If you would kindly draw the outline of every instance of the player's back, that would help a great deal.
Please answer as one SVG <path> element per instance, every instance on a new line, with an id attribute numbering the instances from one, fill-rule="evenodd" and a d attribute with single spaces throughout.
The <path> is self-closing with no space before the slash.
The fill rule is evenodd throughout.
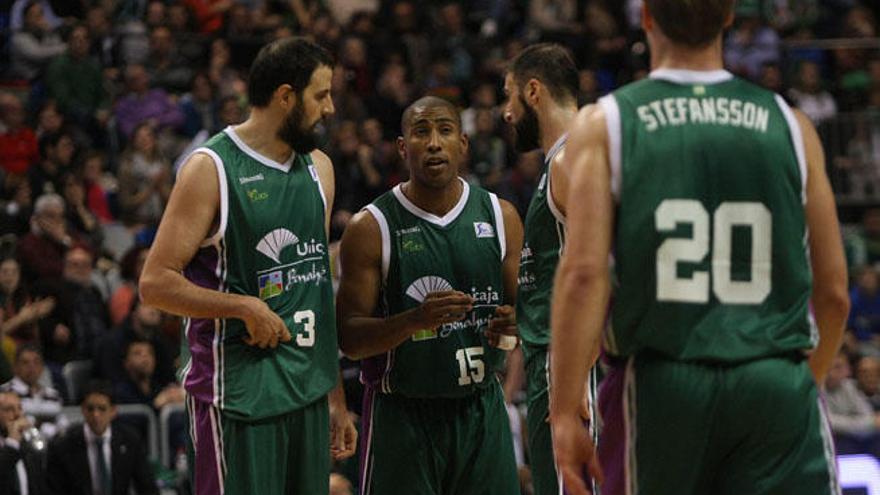
<path id="1" fill-rule="evenodd" d="M 813 345 L 814 332 L 808 312 L 811 278 L 807 253 L 804 208 L 806 172 L 800 132 L 789 108 L 780 97 L 722 71 L 704 72 L 662 70 L 653 72 L 651 79 L 629 85 L 600 101 L 608 121 L 613 188 L 617 200 L 615 257 L 618 283 L 607 346 L 612 354 L 629 355 L 648 349 L 676 359 L 735 362 L 804 349 Z"/>

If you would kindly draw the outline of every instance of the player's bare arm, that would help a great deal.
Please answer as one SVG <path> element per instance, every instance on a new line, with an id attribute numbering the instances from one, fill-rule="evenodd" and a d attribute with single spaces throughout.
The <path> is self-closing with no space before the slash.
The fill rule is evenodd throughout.
<path id="1" fill-rule="evenodd" d="M 139 283 L 140 296 L 144 302 L 169 313 L 196 318 L 236 318 L 244 321 L 250 334 L 247 343 L 263 348 L 277 346 L 279 341 L 289 341 L 291 337 L 282 320 L 260 299 L 248 296 L 224 293 L 200 287 L 185 278 L 182 271 L 192 259 L 217 222 L 220 200 L 219 181 L 213 159 L 206 154 L 196 153 L 184 164 L 170 198 L 155 240 L 145 263 Z"/>
<path id="2" fill-rule="evenodd" d="M 572 127 L 565 155 L 564 166 L 570 170 L 569 195 L 579 200 L 569 204 L 566 245 L 560 260 L 553 290 L 551 352 L 551 382 L 550 413 L 555 455 L 567 490 L 572 494 L 584 495 L 588 492 L 581 475 L 585 466 L 591 475 L 601 482 L 602 476 L 591 439 L 581 420 L 584 385 L 593 362 L 586 362 L 586 357 L 597 355 L 611 290 L 608 262 L 611 247 L 614 210 L 611 191 L 606 124 L 604 114 L 598 106 L 590 106 L 581 110 Z"/>
<path id="3" fill-rule="evenodd" d="M 340 349 L 352 359 L 361 359 L 380 354 L 397 347 L 417 331 L 461 320 L 472 307 L 472 297 L 457 291 L 436 292 L 427 295 L 425 301 L 418 307 L 386 318 L 374 317 L 382 281 L 381 266 L 381 239 L 379 227 L 371 213 L 362 210 L 352 218 L 343 235 L 341 246 L 342 275 L 337 300 L 337 320 L 339 324 Z"/>
<path id="4" fill-rule="evenodd" d="M 515 304 L 518 287 L 519 262 L 522 249 L 524 235 L 522 222 L 514 206 L 506 200 L 500 200 L 505 231 L 506 251 L 502 266 L 504 283 L 504 304 L 496 308 L 495 316 L 489 323 L 486 333 L 490 345 L 510 351 L 516 344 L 517 339 L 516 316 Z"/>
<path id="5" fill-rule="evenodd" d="M 840 347 L 849 309 L 849 301 L 847 287 L 847 269 L 832 190 L 826 174 L 824 151 L 815 129 L 807 117 L 799 111 L 795 111 L 803 136 L 808 170 L 806 216 L 809 235 L 810 259 L 813 277 L 812 305 L 820 336 L 819 344 L 810 356 L 809 363 L 817 384 L 821 385 Z"/>

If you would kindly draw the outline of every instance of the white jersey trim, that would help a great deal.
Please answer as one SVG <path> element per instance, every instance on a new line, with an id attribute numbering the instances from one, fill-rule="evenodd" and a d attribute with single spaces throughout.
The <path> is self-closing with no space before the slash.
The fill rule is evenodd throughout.
<path id="1" fill-rule="evenodd" d="M 321 179 L 316 167 L 314 164 L 308 165 L 309 172 L 313 179 L 316 184 L 317 184 L 320 196 L 324 205 L 325 215 L 327 215 L 327 211 L 328 205 L 327 201 L 322 185 Z"/>
<path id="2" fill-rule="evenodd" d="M 492 204 L 496 224 L 497 238 L 500 246 L 501 260 L 503 262 L 506 256 L 507 251 L 506 240 L 506 234 L 503 214 L 499 200 L 496 194 L 492 193 L 489 193 L 490 200 Z"/>
<path id="3" fill-rule="evenodd" d="M 381 236 L 382 278 L 384 284 L 387 278 L 390 265 L 391 251 L 391 246 L 390 229 L 386 218 L 379 208 L 372 204 L 369 204 L 364 207 L 375 219 L 379 227 Z"/>
<path id="4" fill-rule="evenodd" d="M 777 104 L 784 115 L 788 125 L 793 145 L 797 158 L 801 179 L 801 189 L 802 203 L 806 205 L 806 189 L 808 172 L 803 137 L 801 129 L 797 119 L 790 107 L 778 93 L 775 97 Z"/>
<path id="5" fill-rule="evenodd" d="M 206 147 L 200 147 L 192 152 L 181 167 L 181 171 L 192 156 L 198 153 L 204 154 L 210 157 L 214 163 L 218 178 L 220 198 L 220 221 L 216 232 L 203 241 L 200 245 L 200 247 L 216 246 L 225 234 L 228 220 L 229 198 L 224 162 L 216 152 Z"/>
<path id="6" fill-rule="evenodd" d="M 291 168 L 296 156 L 296 152 L 291 152 L 291 156 L 283 163 L 280 163 L 258 152 L 245 143 L 237 134 L 232 126 L 228 126 L 223 130 L 243 152 L 255 160 L 267 166 L 287 173 Z"/>
<path id="7" fill-rule="evenodd" d="M 558 208 L 553 197 L 551 185 L 552 183 L 552 173 L 551 171 L 553 163 L 553 159 L 548 161 L 546 175 L 546 186 L 547 204 L 550 211 L 553 216 L 558 223 L 564 226 L 565 224 L 565 216 Z M 560 155 L 565 152 L 561 150 L 557 155 Z"/>
<path id="8" fill-rule="evenodd" d="M 610 94 L 600 98 L 599 103 L 605 115 L 608 136 L 609 156 L 611 180 L 611 192 L 616 201 L 620 202 L 622 191 L 622 125 L 619 106 L 614 96 Z"/>
<path id="9" fill-rule="evenodd" d="M 444 227 L 456 220 L 463 210 L 467 202 L 469 195 L 469 187 L 468 183 L 459 177 L 458 179 L 462 184 L 463 188 L 458 202 L 451 210 L 441 217 L 423 210 L 408 199 L 402 191 L 400 184 L 391 189 L 395 197 L 401 204 L 406 209 L 414 215 L 424 220 L 439 226 Z"/>
<path id="10" fill-rule="evenodd" d="M 655 79 L 664 80 L 680 84 L 714 84 L 727 81 L 733 79 L 733 74 L 726 70 L 721 70 L 701 71 L 681 69 L 656 69 L 649 74 L 650 79 Z"/>

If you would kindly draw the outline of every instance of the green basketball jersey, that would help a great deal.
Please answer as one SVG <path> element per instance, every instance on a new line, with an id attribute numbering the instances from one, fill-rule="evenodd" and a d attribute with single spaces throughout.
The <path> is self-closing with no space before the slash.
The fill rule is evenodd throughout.
<path id="1" fill-rule="evenodd" d="M 502 265 L 505 254 L 505 230 L 499 201 L 495 195 L 462 181 L 463 191 L 458 204 L 442 218 L 426 212 L 406 198 L 399 185 L 366 207 L 379 224 L 382 237 L 382 316 L 394 315 L 419 306 L 428 293 L 455 289 L 474 297 L 474 307 L 464 320 L 417 332 L 407 341 L 387 353 L 364 360 L 362 370 L 364 380 L 384 393 L 399 393 L 409 397 L 461 397 L 488 386 L 496 379 L 495 373 L 503 368 L 505 352 L 488 345 L 485 330 L 497 307 L 504 302 Z"/>
<path id="2" fill-rule="evenodd" d="M 647 349 L 675 359 L 735 362 L 811 348 L 817 335 L 808 310 L 812 278 L 807 252 L 807 233 L 804 209 L 806 165 L 801 134 L 794 115 L 781 97 L 722 71 L 706 72 L 659 70 L 649 79 L 626 86 L 600 101 L 608 123 L 613 194 L 618 201 L 616 216 L 615 269 L 619 284 L 613 294 L 612 327 L 606 343 L 611 354 L 627 356 Z"/>
<path id="3" fill-rule="evenodd" d="M 565 231 L 564 218 L 553 202 L 551 190 L 550 171 L 554 158 L 564 150 L 567 135 L 563 135 L 548 152 L 544 161 L 545 165 L 544 172 L 530 202 L 524 223 L 524 244 L 521 255 L 518 282 L 517 305 L 517 326 L 522 340 L 528 344 L 544 346 L 548 344 L 550 336 L 550 304 L 555 272 L 564 242 Z"/>
<path id="4" fill-rule="evenodd" d="M 212 403 L 229 414 L 246 419 L 258 419 L 283 414 L 310 404 L 324 395 L 335 385 L 338 366 L 334 307 L 325 228 L 325 201 L 317 173 L 309 155 L 295 155 L 285 163 L 278 163 L 254 151 L 243 142 L 231 127 L 213 137 L 198 151 L 213 157 L 220 178 L 221 216 L 218 233 L 204 243 L 184 272 L 187 278 L 198 285 L 223 292 L 259 297 L 285 321 L 293 339 L 273 349 L 263 349 L 243 343 L 247 333 L 243 320 L 187 318 L 184 322 L 189 359 L 182 371 L 185 388 L 197 399 Z"/>

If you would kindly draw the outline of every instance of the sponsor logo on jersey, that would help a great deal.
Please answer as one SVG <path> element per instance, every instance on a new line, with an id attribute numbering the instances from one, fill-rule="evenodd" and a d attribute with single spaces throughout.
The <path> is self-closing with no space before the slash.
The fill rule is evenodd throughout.
<path id="1" fill-rule="evenodd" d="M 264 180 L 264 176 L 261 174 L 257 174 L 257 175 L 249 177 L 240 177 L 239 180 L 240 184 L 244 185 L 245 184 L 257 181 L 261 181 Z"/>
<path id="2" fill-rule="evenodd" d="M 473 299 L 475 310 L 470 311 L 463 320 L 445 324 L 433 329 L 422 329 L 413 334 L 412 341 L 417 342 L 449 337 L 454 331 L 473 330 L 481 330 L 486 328 L 494 312 L 494 308 L 500 304 L 500 293 L 489 286 L 484 289 L 471 286 L 470 295 Z M 454 290 L 453 285 L 441 277 L 431 275 L 419 278 L 412 282 L 405 292 L 407 296 L 421 304 L 430 293 Z M 477 308 L 491 309 L 488 313 L 484 310 L 482 316 L 477 315 Z"/>
<path id="3" fill-rule="evenodd" d="M 269 194 L 266 192 L 261 192 L 256 189 L 251 189 L 245 192 L 249 199 L 253 202 L 263 201 L 269 198 Z"/>
<path id="4" fill-rule="evenodd" d="M 474 222 L 475 234 L 477 238 L 491 238 L 495 237 L 495 232 L 494 228 L 490 223 L 484 222 Z"/>
<path id="5" fill-rule="evenodd" d="M 415 226 L 410 228 L 397 230 L 395 233 L 398 237 L 409 234 L 421 233 L 421 229 L 419 226 Z"/>
<path id="6" fill-rule="evenodd" d="M 260 253 L 273 261 L 277 266 L 257 272 L 257 279 L 260 299 L 266 300 L 279 295 L 285 291 L 292 290 L 295 286 L 312 283 L 318 285 L 329 280 L 329 274 L 326 267 L 325 256 L 326 250 L 324 244 L 314 239 L 302 240 L 295 234 L 284 228 L 277 228 L 266 234 L 257 244 L 255 249 Z M 282 252 L 293 250 L 295 254 L 292 260 L 286 263 L 282 263 L 281 258 Z"/>

